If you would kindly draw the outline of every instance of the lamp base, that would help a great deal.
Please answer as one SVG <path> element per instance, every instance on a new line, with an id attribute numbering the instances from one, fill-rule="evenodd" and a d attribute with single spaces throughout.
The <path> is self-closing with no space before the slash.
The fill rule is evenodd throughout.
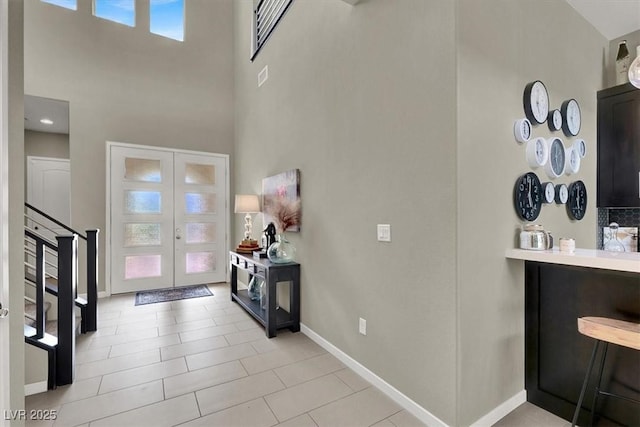
<path id="1" fill-rule="evenodd" d="M 257 240 L 251 239 L 244 239 L 238 246 L 238 247 L 234 250 L 239 253 L 250 254 L 254 251 L 261 249 L 259 248 Z"/>

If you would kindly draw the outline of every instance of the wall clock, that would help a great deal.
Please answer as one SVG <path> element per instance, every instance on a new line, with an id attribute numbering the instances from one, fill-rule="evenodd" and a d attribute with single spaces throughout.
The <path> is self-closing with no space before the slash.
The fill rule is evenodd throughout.
<path id="1" fill-rule="evenodd" d="M 541 184 L 544 192 L 544 195 L 543 202 L 549 204 L 555 201 L 555 188 L 553 183 L 551 182 L 546 182 Z"/>
<path id="2" fill-rule="evenodd" d="M 533 123 L 541 124 L 546 122 L 549 111 L 549 99 L 547 90 L 544 84 L 540 81 L 537 80 L 527 84 L 524 91 L 523 98 L 524 110 L 527 118 Z"/>
<path id="3" fill-rule="evenodd" d="M 562 130 L 566 136 L 575 136 L 579 133 L 581 126 L 581 113 L 580 108 L 578 102 L 574 99 L 569 99 L 571 100 L 564 101 L 561 106 L 562 122 Z"/>
<path id="4" fill-rule="evenodd" d="M 514 121 L 514 135 L 517 142 L 523 143 L 529 141 L 532 132 L 532 128 L 531 124 L 529 120 L 525 118 Z"/>
<path id="5" fill-rule="evenodd" d="M 582 159 L 586 156 L 586 142 L 582 139 L 576 139 L 573 144 L 574 150 L 576 150 Z"/>
<path id="6" fill-rule="evenodd" d="M 555 202 L 558 204 L 566 204 L 568 199 L 568 188 L 565 184 L 561 184 L 557 186 L 556 187 L 555 198 Z"/>
<path id="7" fill-rule="evenodd" d="M 531 172 L 529 172 L 519 177 L 515 183 L 514 192 L 514 203 L 517 214 L 522 219 L 528 221 L 533 221 L 539 216 L 542 204 L 543 196 L 543 191 L 542 186 L 536 174 Z"/>
<path id="8" fill-rule="evenodd" d="M 538 137 L 527 142 L 526 151 L 526 158 L 529 165 L 533 168 L 535 168 L 546 165 L 549 155 L 548 154 L 548 147 L 546 142 L 544 138 Z"/>
<path id="9" fill-rule="evenodd" d="M 566 163 L 565 168 L 567 176 L 568 175 L 576 174 L 580 170 L 581 158 L 578 152 L 573 145 L 566 149 Z"/>
<path id="10" fill-rule="evenodd" d="M 581 220 L 586 213 L 587 201 L 587 192 L 585 184 L 581 181 L 577 181 L 570 184 L 568 192 L 567 212 L 570 217 L 577 220 Z"/>
<path id="11" fill-rule="evenodd" d="M 548 160 L 544 166 L 545 171 L 550 178 L 554 179 L 564 174 L 565 170 L 566 156 L 565 148 L 561 139 L 557 138 L 551 138 L 547 140 L 548 153 L 549 157 Z"/>
<path id="12" fill-rule="evenodd" d="M 557 109 L 556 109 L 549 111 L 548 121 L 547 121 L 549 129 L 552 131 L 557 131 L 561 129 L 563 121 L 561 112 Z"/>

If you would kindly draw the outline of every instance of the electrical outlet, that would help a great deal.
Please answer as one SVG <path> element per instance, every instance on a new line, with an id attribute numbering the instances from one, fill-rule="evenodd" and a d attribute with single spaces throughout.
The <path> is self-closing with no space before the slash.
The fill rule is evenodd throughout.
<path id="1" fill-rule="evenodd" d="M 391 228 L 390 224 L 378 224 L 377 227 L 377 240 L 383 242 L 391 242 Z"/>
<path id="2" fill-rule="evenodd" d="M 262 86 L 267 80 L 268 78 L 268 67 L 266 64 L 265 67 L 259 72 L 258 77 L 258 87 Z"/>
<path id="3" fill-rule="evenodd" d="M 366 320 L 362 318 L 359 318 L 359 333 L 363 335 L 366 335 Z"/>

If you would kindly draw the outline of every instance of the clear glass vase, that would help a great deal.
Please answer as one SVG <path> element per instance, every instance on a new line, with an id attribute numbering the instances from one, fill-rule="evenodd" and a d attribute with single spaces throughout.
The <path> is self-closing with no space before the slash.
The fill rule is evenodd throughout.
<path id="1" fill-rule="evenodd" d="M 276 237 L 276 241 L 272 244 L 271 244 L 267 250 L 267 256 L 270 261 L 274 263 L 284 263 L 291 262 L 294 260 L 296 248 L 285 238 L 284 234 L 277 234 Z"/>
<path id="2" fill-rule="evenodd" d="M 625 252 L 625 248 L 623 244 L 619 240 L 617 235 L 619 227 L 617 223 L 614 222 L 609 225 L 610 233 L 610 237 L 604 246 L 604 251 L 621 252 Z"/>

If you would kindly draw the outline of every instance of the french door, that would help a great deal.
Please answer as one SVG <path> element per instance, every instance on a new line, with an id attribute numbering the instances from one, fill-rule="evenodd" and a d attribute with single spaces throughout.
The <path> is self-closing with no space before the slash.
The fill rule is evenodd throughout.
<path id="1" fill-rule="evenodd" d="M 226 280 L 227 178 L 227 157 L 205 153 L 182 152 L 145 147 L 110 144 L 110 237 L 111 293 L 119 293 L 218 282 Z"/>

